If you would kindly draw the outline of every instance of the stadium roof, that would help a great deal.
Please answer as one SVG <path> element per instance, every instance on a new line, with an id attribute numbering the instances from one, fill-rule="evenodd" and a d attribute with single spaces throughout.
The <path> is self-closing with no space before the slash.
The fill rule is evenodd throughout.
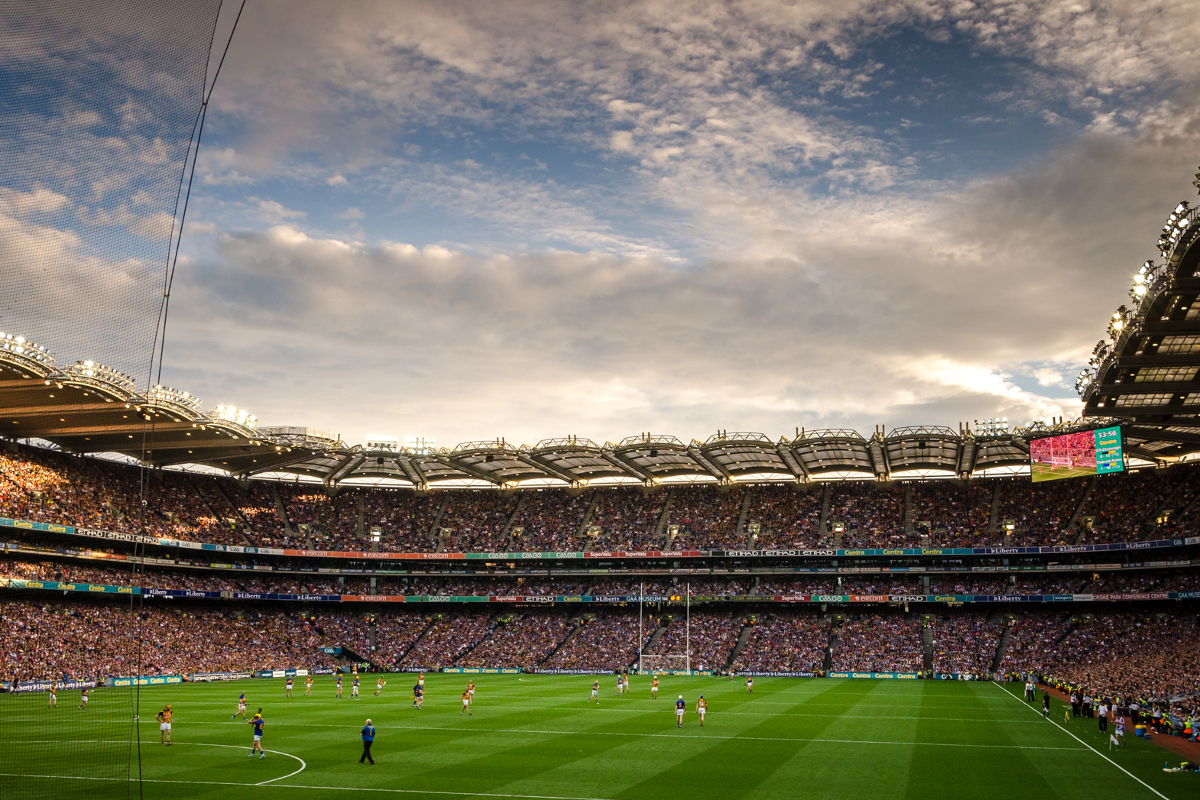
<path id="1" fill-rule="evenodd" d="M 1200 248 L 1200 210 L 1183 201 L 1168 216 L 1158 243 L 1163 262 L 1148 261 L 1136 272 L 1129 292 L 1131 306 L 1121 305 L 1109 320 L 1108 337 L 1097 344 L 1088 368 L 1080 374 L 1076 387 L 1085 404 L 1084 417 L 1116 418 L 1124 423 L 1127 452 L 1165 462 L 1200 451 Z M 1200 188 L 1200 173 L 1194 183 Z"/>
<path id="2" fill-rule="evenodd" d="M 797 430 L 794 438 L 722 431 L 702 441 L 645 433 L 602 445 L 572 436 L 517 447 L 503 440 L 468 442 L 451 449 L 409 448 L 385 443 L 349 446 L 330 432 L 300 427 L 259 428 L 253 416 L 229 406 L 206 412 L 191 394 L 159 385 L 139 393 L 132 378 L 89 360 L 62 367 L 46 348 L 15 335 L 0 333 L 0 435 L 12 439 L 41 439 L 74 453 L 117 453 L 152 466 L 202 466 L 237 476 L 301 476 L 330 485 L 367 483 L 390 486 L 518 486 L 695 481 L 799 480 L 856 477 L 883 480 L 913 474 L 971 477 L 993 469 L 1026 465 L 1030 438 L 1116 423 L 1123 426 L 1127 453 L 1149 462 L 1168 463 L 1200 451 L 1200 210 L 1183 201 L 1170 213 L 1159 242 L 1163 263 L 1147 262 L 1136 274 L 1130 292 L 1133 309 L 1121 305 L 1110 321 L 1108 340 L 1101 341 L 1076 386 L 1085 403 L 1084 420 L 1008 430 L 1007 425 L 940 427 L 877 428 L 869 438 L 853 430 Z"/>
<path id="3" fill-rule="evenodd" d="M 686 443 L 674 437 L 645 433 L 602 445 L 574 436 L 544 440 L 533 446 L 517 446 L 502 440 L 463 443 L 452 449 L 408 448 L 386 443 L 351 447 L 329 432 L 300 427 L 258 427 L 254 416 L 223 405 L 209 412 L 189 393 L 161 386 L 139 393 L 130 377 L 89 361 L 60 367 L 44 347 L 7 334 L 0 341 L 0 423 L 7 438 L 46 440 L 66 451 L 78 453 L 117 453 L 152 466 L 202 466 L 240 477 L 292 475 L 333 485 L 436 486 L 522 486 L 627 483 L 771 481 L 853 477 L 882 480 L 918 469 L 963 478 L 994 468 L 1026 465 L 1029 437 L 1078 428 L 1071 424 L 1012 431 L 963 427 L 957 431 L 944 427 L 878 428 L 869 439 L 852 430 L 797 430 L 795 437 L 773 439 L 762 433 L 721 431 L 705 440 Z"/>

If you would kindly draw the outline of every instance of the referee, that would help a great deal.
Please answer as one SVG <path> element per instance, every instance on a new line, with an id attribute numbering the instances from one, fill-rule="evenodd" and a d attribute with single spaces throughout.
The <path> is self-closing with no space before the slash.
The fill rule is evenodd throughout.
<path id="1" fill-rule="evenodd" d="M 363 753 L 359 763 L 366 761 L 373 765 L 375 763 L 371 755 L 371 748 L 375 734 L 375 728 L 372 723 L 371 719 L 368 718 L 361 732 L 363 744 Z"/>

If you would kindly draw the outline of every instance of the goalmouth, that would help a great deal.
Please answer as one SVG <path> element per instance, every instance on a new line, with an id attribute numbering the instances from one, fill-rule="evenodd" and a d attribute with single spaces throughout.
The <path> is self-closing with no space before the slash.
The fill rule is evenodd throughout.
<path id="1" fill-rule="evenodd" d="M 690 657 L 686 654 L 669 654 L 665 655 L 640 655 L 638 661 L 638 670 L 639 674 L 656 673 L 683 673 L 690 672 Z"/>

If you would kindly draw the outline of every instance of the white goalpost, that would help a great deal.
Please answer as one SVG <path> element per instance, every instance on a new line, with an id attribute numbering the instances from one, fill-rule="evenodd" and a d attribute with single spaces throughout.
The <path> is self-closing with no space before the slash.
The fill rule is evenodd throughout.
<path id="1" fill-rule="evenodd" d="M 669 654 L 665 655 L 642 655 L 639 660 L 639 672 L 644 674 L 688 671 L 690 658 L 685 654 Z"/>
<path id="2" fill-rule="evenodd" d="M 686 586 L 685 611 L 685 652 L 681 654 L 671 654 L 649 655 L 644 653 L 644 644 L 645 640 L 643 623 L 645 590 L 644 583 L 640 583 L 639 594 L 639 644 L 639 649 L 637 667 L 639 673 L 654 672 L 691 672 L 690 655 L 690 581 Z"/>

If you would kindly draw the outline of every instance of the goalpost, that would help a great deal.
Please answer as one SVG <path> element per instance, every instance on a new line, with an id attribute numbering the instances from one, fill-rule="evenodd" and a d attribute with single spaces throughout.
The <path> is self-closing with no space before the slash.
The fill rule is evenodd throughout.
<path id="1" fill-rule="evenodd" d="M 669 655 L 642 655 L 639 660 L 639 673 L 652 673 L 665 672 L 688 671 L 689 657 L 685 654 L 671 654 Z"/>
<path id="2" fill-rule="evenodd" d="M 681 654 L 649 655 L 644 653 L 644 644 L 645 640 L 643 623 L 645 590 L 643 581 L 639 588 L 639 633 L 638 672 L 643 674 L 648 671 L 654 672 L 679 671 L 691 672 L 690 657 L 690 582 L 686 583 L 685 615 L 685 652 Z"/>

